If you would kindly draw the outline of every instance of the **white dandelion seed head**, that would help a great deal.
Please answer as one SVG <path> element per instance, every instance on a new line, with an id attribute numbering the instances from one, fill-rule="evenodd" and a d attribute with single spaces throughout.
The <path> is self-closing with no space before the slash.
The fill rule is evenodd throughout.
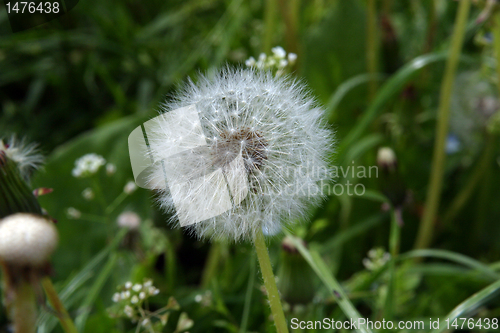
<path id="1" fill-rule="evenodd" d="M 38 169 L 43 162 L 44 159 L 42 155 L 38 153 L 38 145 L 34 143 L 27 144 L 24 139 L 19 140 L 15 136 L 11 136 L 9 140 L 0 139 L 0 151 L 3 151 L 9 159 L 13 160 L 16 164 L 22 176 L 27 180 L 32 171 Z"/>
<path id="2" fill-rule="evenodd" d="M 0 221 L 0 257 L 3 261 L 20 266 L 39 266 L 47 262 L 58 244 L 58 234 L 57 230 L 52 222 L 40 216 L 24 213 L 17 213 L 6 217 Z"/>
<path id="3" fill-rule="evenodd" d="M 269 72 L 252 69 L 235 69 L 225 68 L 212 77 L 201 76 L 197 83 L 189 82 L 176 98 L 162 106 L 167 117 L 170 111 L 195 105 L 198 116 L 191 124 L 187 113 L 171 126 L 158 129 L 149 137 L 152 153 L 158 159 L 175 166 L 169 172 L 176 182 L 204 179 L 211 183 L 210 188 L 221 188 L 220 192 L 207 191 L 206 184 L 193 185 L 181 191 L 171 184 L 159 190 L 157 201 L 162 208 L 172 215 L 171 222 L 178 224 L 180 220 L 192 221 L 186 228 L 200 238 L 232 239 L 236 241 L 251 239 L 259 229 L 263 228 L 273 234 L 306 216 L 308 207 L 319 203 L 322 197 L 320 182 L 329 180 L 328 157 L 334 145 L 332 132 L 327 129 L 323 116 L 324 110 L 320 108 L 301 83 L 286 76 L 277 78 Z M 186 148 L 179 144 L 180 137 L 193 136 L 199 123 L 206 145 L 198 150 L 192 149 L 187 153 L 182 153 Z M 233 197 L 230 206 L 221 213 L 199 222 L 194 219 L 215 207 L 222 206 L 224 192 L 229 191 Z M 148 178 L 152 183 L 164 178 L 164 169 L 158 165 Z M 188 211 L 181 216 L 175 204 L 175 198 L 189 204 Z M 242 174 L 248 190 L 239 192 L 235 190 L 240 184 Z M 178 153 L 178 163 L 172 162 L 174 153 Z M 215 177 L 216 172 L 222 172 L 223 177 Z M 186 135 L 178 135 L 179 131 L 184 131 Z"/>

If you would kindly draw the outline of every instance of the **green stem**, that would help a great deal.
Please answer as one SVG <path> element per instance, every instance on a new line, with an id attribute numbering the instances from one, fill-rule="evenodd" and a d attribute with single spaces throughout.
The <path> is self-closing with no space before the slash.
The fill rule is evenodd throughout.
<path id="1" fill-rule="evenodd" d="M 128 196 L 128 194 L 124 192 L 121 192 L 109 206 L 105 209 L 105 213 L 106 215 L 110 215 Z"/>
<path id="2" fill-rule="evenodd" d="M 464 36 L 470 5 L 470 0 L 460 0 L 451 45 L 450 53 L 446 66 L 444 78 L 442 82 L 436 129 L 437 130 L 433 156 L 433 162 L 424 213 L 419 228 L 415 245 L 416 249 L 426 248 L 431 244 L 433 236 L 434 222 L 438 209 L 441 195 L 444 171 L 445 157 L 445 143 L 448 132 L 451 96 L 453 88 L 453 84 L 463 42 Z"/>
<path id="3" fill-rule="evenodd" d="M 366 47 L 367 51 L 366 52 L 367 70 L 371 77 L 374 78 L 377 71 L 377 19 L 376 0 L 368 0 L 367 7 L 367 16 Z M 375 79 L 372 79 L 369 84 L 369 93 L 370 99 L 373 99 L 376 93 L 377 83 Z"/>
<path id="4" fill-rule="evenodd" d="M 262 51 L 266 53 L 270 52 L 272 47 L 273 39 L 276 33 L 276 27 L 275 22 L 276 24 L 278 5 L 277 0 L 265 0 L 265 11 L 264 16 L 265 26 L 263 40 L 263 44 Z"/>
<path id="5" fill-rule="evenodd" d="M 497 66 L 496 64 L 497 78 L 497 87 L 500 94 L 500 13 L 497 12 L 494 19 L 493 34 L 494 39 L 493 40 L 496 60 Z"/>
<path id="6" fill-rule="evenodd" d="M 265 242 L 264 236 L 261 229 L 254 236 L 254 244 L 261 269 L 264 282 L 267 292 L 271 310 L 278 333 L 284 333 L 289 331 L 282 307 L 279 293 L 277 287 L 271 264 L 268 251 Z"/>
<path id="7" fill-rule="evenodd" d="M 385 303 L 384 319 L 388 320 L 392 320 L 394 312 L 394 306 L 395 290 L 396 288 L 395 283 L 396 265 L 395 265 L 398 254 L 399 256 L 400 240 L 400 229 L 397 216 L 398 212 L 393 208 L 391 208 L 391 226 L 389 242 L 389 249 L 391 256 L 390 262 L 388 263 L 389 281 L 388 290 Z"/>
<path id="8" fill-rule="evenodd" d="M 202 288 L 208 288 L 209 285 L 213 277 L 217 274 L 217 270 L 219 266 L 220 261 L 221 247 L 221 243 L 215 242 L 211 244 L 208 256 L 202 276 L 202 280 L 201 284 Z"/>
<path id="9" fill-rule="evenodd" d="M 49 277 L 45 277 L 42 281 L 42 285 L 45 291 L 48 300 L 56 312 L 62 327 L 66 333 L 78 333 L 78 332 L 72 320 L 63 304 L 59 298 L 57 293 Z"/>

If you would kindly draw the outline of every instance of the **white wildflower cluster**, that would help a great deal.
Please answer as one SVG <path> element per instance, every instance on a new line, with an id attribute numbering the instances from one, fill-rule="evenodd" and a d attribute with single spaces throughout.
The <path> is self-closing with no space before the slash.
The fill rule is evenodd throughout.
<path id="1" fill-rule="evenodd" d="M 382 248 L 374 248 L 376 249 L 371 249 L 368 253 L 368 257 L 364 258 L 362 262 L 366 269 L 372 271 L 376 270 L 382 267 L 390 260 L 391 256 L 391 255 Z"/>
<path id="2" fill-rule="evenodd" d="M 7 157 L 15 162 L 22 176 L 27 179 L 31 172 L 36 169 L 42 164 L 43 160 L 43 156 L 38 153 L 37 145 L 32 143 L 33 144 L 26 144 L 24 139 L 19 141 L 14 135 L 9 140 L 3 141 L 5 140 L 0 139 L 0 152 L 3 152 Z"/>
<path id="3" fill-rule="evenodd" d="M 148 332 L 162 331 L 167 324 L 171 310 L 180 310 L 178 302 L 172 297 L 169 298 L 167 305 L 153 312 L 149 311 L 147 307 L 147 301 L 150 297 L 160 294 L 159 289 L 154 286 L 152 280 L 147 279 L 142 283 L 133 283 L 129 281 L 122 286 L 118 287 L 118 291 L 112 297 L 114 304 L 108 311 L 111 317 L 126 317 L 134 323 L 138 323 L 137 332 L 141 331 L 141 327 Z M 177 328 L 176 332 L 181 332 L 193 326 L 193 322 L 184 312 L 180 314 L 177 324 Z"/>
<path id="4" fill-rule="evenodd" d="M 153 285 L 152 280 L 147 280 L 141 284 L 138 283 L 134 284 L 130 281 L 126 282 L 123 286 L 119 288 L 122 292 L 118 292 L 113 295 L 112 299 L 115 303 L 118 302 L 124 301 L 133 305 L 141 303 L 150 297 L 159 294 L 160 290 Z"/>
<path id="5" fill-rule="evenodd" d="M 89 177 L 97 172 L 100 168 L 102 166 L 106 164 L 106 160 L 101 156 L 94 153 L 84 155 L 75 161 L 75 166 L 72 171 L 72 175 L 77 178 Z"/>
<path id="6" fill-rule="evenodd" d="M 287 53 L 282 47 L 278 46 L 272 48 L 272 54 L 268 56 L 264 53 L 260 54 L 257 61 L 254 57 L 251 57 L 245 61 L 246 66 L 252 68 L 254 67 L 258 69 L 265 70 L 270 70 L 277 71 L 278 75 L 282 74 L 286 68 L 294 65 L 297 59 L 297 55 L 294 53 Z"/>
<path id="7" fill-rule="evenodd" d="M 196 84 L 192 82 L 185 87 L 176 98 L 164 105 L 165 116 L 170 111 L 196 105 L 197 119 L 182 117 L 171 126 L 183 133 L 183 137 L 196 136 L 202 131 L 206 146 L 179 154 L 178 137 L 174 137 L 170 128 L 157 128 L 149 137 L 153 154 L 159 160 L 172 161 L 174 153 L 182 157 L 171 172 L 174 183 L 188 182 L 186 186 L 174 196 L 171 191 L 176 189 L 158 185 L 158 204 L 172 216 L 171 222 L 189 221 L 183 225 L 199 237 L 226 238 L 235 240 L 252 239 L 258 230 L 279 230 L 305 216 L 309 207 L 318 203 L 323 196 L 320 183 L 328 181 L 329 173 L 328 159 L 334 145 L 332 133 L 327 129 L 323 117 L 324 111 L 308 93 L 302 84 L 287 77 L 274 76 L 271 72 L 252 69 L 234 69 L 226 68 L 210 78 L 201 76 Z M 220 214 L 199 221 L 195 218 L 222 205 L 221 193 L 228 190 L 228 182 L 249 190 L 232 192 L 233 204 Z M 159 163 L 151 172 L 150 181 L 165 185 L 164 170 Z M 207 191 L 207 184 L 193 185 L 193 180 L 206 179 L 212 189 L 217 188 L 221 191 Z M 179 215 L 177 208 L 180 201 L 188 208 Z M 224 177 L 211 177 L 216 171 L 222 172 Z"/>

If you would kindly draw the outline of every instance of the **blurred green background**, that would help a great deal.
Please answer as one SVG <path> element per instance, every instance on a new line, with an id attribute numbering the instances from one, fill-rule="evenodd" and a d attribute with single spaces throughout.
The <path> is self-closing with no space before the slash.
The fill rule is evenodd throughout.
<path id="1" fill-rule="evenodd" d="M 108 215 L 98 199 L 109 205 L 133 178 L 128 155 L 127 138 L 131 130 L 157 113 L 159 103 L 168 98 L 189 77 L 196 81 L 197 73 L 215 70 L 227 64 L 244 67 L 247 58 L 271 53 L 271 48 L 278 45 L 299 56 L 290 74 L 305 82 L 326 110 L 326 116 L 336 133 L 339 150 L 332 158 L 332 166 L 376 166 L 379 147 L 391 147 L 397 157 L 397 170 L 386 173 L 380 168 L 378 178 L 339 177 L 336 182 L 362 183 L 366 189 L 366 196 L 330 195 L 321 207 L 311 212 L 311 220 L 292 230 L 318 252 L 339 280 L 362 315 L 374 319 L 388 317 L 388 292 L 393 302 L 389 315 L 396 319 L 433 318 L 445 316 L 455 306 L 500 277 L 500 172 L 499 130 L 494 120 L 500 107 L 492 31 L 497 14 L 493 9 L 482 23 L 475 20 L 488 9 L 486 1 L 477 1 L 471 9 L 451 102 L 451 116 L 441 200 L 429 253 L 412 252 L 424 207 L 432 162 L 439 93 L 458 4 L 449 0 L 268 0 L 187 0 L 181 1 L 81 0 L 75 8 L 58 19 L 23 32 L 11 33 L 4 5 L 0 5 L 0 137 L 15 133 L 37 143 L 47 159 L 45 167 L 34 175 L 31 186 L 53 188 L 55 192 L 39 198 L 42 205 L 58 222 L 61 241 L 53 260 L 53 278 L 79 328 L 87 332 L 133 332 L 137 325 L 124 318 L 111 318 L 106 310 L 118 285 L 151 277 L 162 293 L 150 301 L 153 309 L 166 305 L 169 296 L 174 296 L 194 323 L 189 332 L 273 331 L 251 244 L 219 244 L 200 241 L 166 224 L 167 217 L 156 208 L 153 194 L 140 188 L 126 198 Z M 282 234 L 270 240 L 270 251 L 289 318 L 298 317 L 311 321 L 343 316 L 333 299 L 299 254 L 281 250 Z M 391 203 L 401 215 L 399 253 L 409 254 L 396 262 L 393 276 L 383 268 L 371 269 L 363 261 L 370 249 L 379 248 L 389 251 L 391 216 L 387 203 Z M 95 178 L 103 194 L 91 201 L 82 198 L 83 189 L 96 185 L 91 180 L 74 178 L 71 174 L 76 159 L 87 153 L 97 153 L 116 166 L 116 174 L 108 177 L 103 170 Z M 124 211 L 133 211 L 141 217 L 141 231 L 115 246 L 110 245 L 120 231 L 114 220 Z M 490 293 L 467 314 L 476 317 L 500 317 L 500 302 Z M 39 332 L 61 331 L 55 320 L 44 314 Z M 89 218 L 69 219 L 66 212 L 72 206 Z M 173 332 L 180 312 L 174 312 L 164 332 Z M 298 296 L 297 286 L 314 286 Z M 369 119 L 368 127 L 359 129 L 361 119 Z M 1 313 L 2 331 L 6 331 L 6 318 Z M 104 223 L 91 221 L 91 216 L 103 217 Z M 359 130 L 353 141 L 342 141 Z M 421 261 L 407 259 L 412 256 L 428 258 Z M 198 295 L 211 299 L 205 305 Z"/>

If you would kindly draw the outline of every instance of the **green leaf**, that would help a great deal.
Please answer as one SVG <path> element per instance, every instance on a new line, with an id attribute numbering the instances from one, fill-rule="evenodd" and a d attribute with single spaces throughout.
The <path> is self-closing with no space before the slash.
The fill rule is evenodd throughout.
<path id="1" fill-rule="evenodd" d="M 432 331 L 432 333 L 438 333 L 448 331 L 448 323 L 450 323 L 457 318 L 461 317 L 462 318 L 468 316 L 476 309 L 487 302 L 490 299 L 496 295 L 500 290 L 500 279 L 485 288 L 468 298 L 457 306 L 444 318 L 440 318 L 440 327 Z"/>

